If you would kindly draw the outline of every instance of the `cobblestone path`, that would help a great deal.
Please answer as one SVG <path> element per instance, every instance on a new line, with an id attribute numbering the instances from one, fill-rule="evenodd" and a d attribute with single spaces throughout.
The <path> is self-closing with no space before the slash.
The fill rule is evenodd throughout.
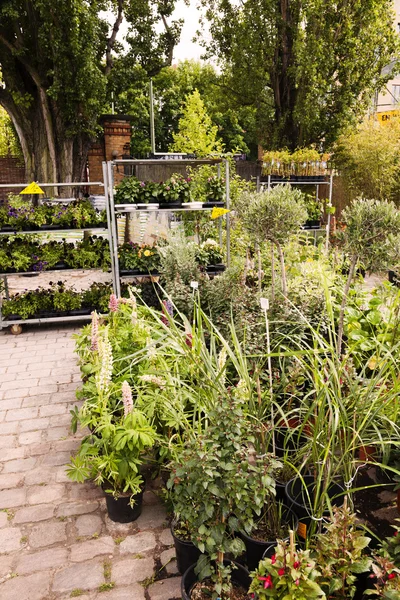
<path id="1" fill-rule="evenodd" d="M 76 596 L 84 600 L 174 600 L 180 598 L 180 578 L 177 574 L 171 536 L 166 523 L 166 513 L 157 496 L 155 487 L 146 489 L 142 516 L 132 524 L 116 524 L 108 519 L 101 490 L 91 483 L 77 484 L 69 481 L 65 474 L 65 465 L 79 443 L 79 437 L 69 433 L 70 411 L 76 404 L 75 393 L 81 379 L 74 355 L 73 327 L 58 328 L 44 327 L 24 329 L 20 336 L 13 336 L 7 332 L 0 333 L 0 600 L 64 600 Z"/>

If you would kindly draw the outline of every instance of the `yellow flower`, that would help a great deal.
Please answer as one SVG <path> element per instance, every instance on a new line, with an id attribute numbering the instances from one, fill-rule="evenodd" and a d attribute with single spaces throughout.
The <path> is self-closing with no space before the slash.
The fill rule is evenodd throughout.
<path id="1" fill-rule="evenodd" d="M 145 250 L 144 253 L 145 256 L 147 257 L 151 255 L 151 252 L 149 250 Z"/>
<path id="2" fill-rule="evenodd" d="M 138 252 L 138 256 L 141 257 L 142 253 L 142 250 L 139 250 Z"/>

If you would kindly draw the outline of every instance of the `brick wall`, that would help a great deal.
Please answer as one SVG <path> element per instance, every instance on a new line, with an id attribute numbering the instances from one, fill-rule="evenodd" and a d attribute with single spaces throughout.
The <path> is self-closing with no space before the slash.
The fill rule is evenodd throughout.
<path id="1" fill-rule="evenodd" d="M 11 183 L 22 183 L 26 181 L 25 167 L 20 158 L 12 157 L 0 157 L 0 184 Z M 7 197 L 8 193 L 17 191 L 12 188 L 0 188 L 0 202 L 4 201 Z M 18 193 L 21 190 L 17 190 Z"/>

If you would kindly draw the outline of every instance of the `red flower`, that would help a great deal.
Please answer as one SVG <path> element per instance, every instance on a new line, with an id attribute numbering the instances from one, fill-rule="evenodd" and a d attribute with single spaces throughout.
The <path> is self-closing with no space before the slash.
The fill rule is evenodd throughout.
<path id="1" fill-rule="evenodd" d="M 193 337 L 191 333 L 188 333 L 186 336 L 185 342 L 188 347 L 191 348 L 192 348 L 192 341 Z"/>
<path id="2" fill-rule="evenodd" d="M 297 569 L 300 567 L 300 563 L 299 561 L 295 561 L 293 564 L 293 566 L 296 570 Z"/>
<path id="3" fill-rule="evenodd" d="M 295 585 L 298 586 L 299 584 L 299 580 L 298 578 L 295 582 Z"/>
<path id="4" fill-rule="evenodd" d="M 271 556 L 271 563 L 274 564 L 275 564 L 276 560 L 276 556 L 275 554 Z"/>
<path id="5" fill-rule="evenodd" d="M 398 534 L 398 531 L 395 531 L 394 534 L 395 538 Z"/>
<path id="6" fill-rule="evenodd" d="M 396 573 L 393 572 L 389 574 L 388 577 L 389 580 L 394 579 L 396 577 Z"/>
<path id="7" fill-rule="evenodd" d="M 264 581 L 264 589 L 272 588 L 273 587 L 272 580 L 271 576 L 269 574 L 267 577 L 263 577 L 259 576 L 257 580 Z"/>
<path id="8" fill-rule="evenodd" d="M 278 570 L 278 574 L 279 576 L 283 576 L 285 573 L 285 568 L 282 568 Z"/>

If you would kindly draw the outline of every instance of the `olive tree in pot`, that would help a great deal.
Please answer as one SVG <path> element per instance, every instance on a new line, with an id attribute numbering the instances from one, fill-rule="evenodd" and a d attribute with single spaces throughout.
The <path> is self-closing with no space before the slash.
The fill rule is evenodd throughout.
<path id="1" fill-rule="evenodd" d="M 254 193 L 247 192 L 242 195 L 238 204 L 237 212 L 242 220 L 245 228 L 259 248 L 266 240 L 272 243 L 272 261 L 274 260 L 273 247 L 275 246 L 278 252 L 281 268 L 282 293 L 286 298 L 287 292 L 285 265 L 283 247 L 292 235 L 299 232 L 307 217 L 307 213 L 302 194 L 299 190 L 292 188 L 288 185 L 278 185 L 268 192 Z M 274 279 L 274 264 L 272 264 L 272 297 L 274 297 L 275 286 Z M 259 289 L 261 285 L 261 261 L 259 252 Z"/>
<path id="2" fill-rule="evenodd" d="M 242 403 L 235 391 L 222 394 L 217 404 L 208 412 L 208 424 L 201 435 L 191 437 L 177 459 L 170 465 L 172 473 L 167 485 L 169 489 L 177 523 L 185 525 L 192 541 L 202 554 L 197 564 L 187 570 L 182 580 L 182 598 L 213 599 L 219 598 L 225 600 L 246 598 L 249 580 L 247 571 L 241 566 L 225 559 L 226 553 L 235 558 L 244 551 L 244 544 L 236 534 L 241 530 L 250 532 L 254 524 L 254 515 L 260 515 L 264 504 L 265 495 L 273 489 L 270 466 L 264 459 L 254 455 L 253 448 L 254 441 L 253 426 L 243 411 Z"/>
<path id="3" fill-rule="evenodd" d="M 339 242 L 350 258 L 350 266 L 340 308 L 337 341 L 337 353 L 341 355 L 343 339 L 344 315 L 350 288 L 354 278 L 357 264 L 361 261 L 366 267 L 366 271 L 375 271 L 386 270 L 398 261 L 400 254 L 400 212 L 393 202 L 382 201 L 360 198 L 351 202 L 342 213 L 342 219 L 344 227 L 337 235 Z"/>
<path id="4" fill-rule="evenodd" d="M 152 447 L 156 440 L 156 433 L 143 414 L 133 407 L 131 392 L 127 382 L 123 382 L 122 389 L 124 412 L 122 416 L 117 419 L 111 411 L 103 410 L 98 418 L 96 427 L 93 432 L 82 440 L 79 450 L 67 467 L 67 474 L 73 481 L 80 482 L 90 479 L 102 487 L 105 493 L 109 516 L 113 521 L 122 522 L 130 522 L 140 517 L 143 491 L 145 483 L 139 469 L 143 463 L 145 451 Z"/>

